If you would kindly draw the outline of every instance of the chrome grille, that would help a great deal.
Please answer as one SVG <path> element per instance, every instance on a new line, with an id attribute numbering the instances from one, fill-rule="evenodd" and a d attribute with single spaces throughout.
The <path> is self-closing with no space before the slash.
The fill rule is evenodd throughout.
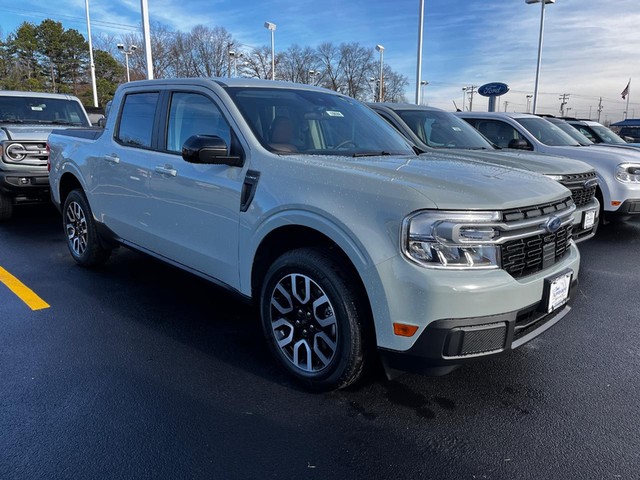
<path id="1" fill-rule="evenodd" d="M 5 142 L 3 146 L 3 160 L 8 163 L 21 164 L 35 166 L 47 166 L 48 153 L 46 143 L 47 142 L 41 141 L 39 142 Z"/>

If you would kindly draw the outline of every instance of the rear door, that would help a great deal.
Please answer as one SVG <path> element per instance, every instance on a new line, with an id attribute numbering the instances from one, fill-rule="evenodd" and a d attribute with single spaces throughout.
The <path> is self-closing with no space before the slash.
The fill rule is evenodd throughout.
<path id="1" fill-rule="evenodd" d="M 120 115 L 112 136 L 100 143 L 103 147 L 91 160 L 91 167 L 95 174 L 90 176 L 88 180 L 99 179 L 97 183 L 89 183 L 94 214 L 121 238 L 137 245 L 144 246 L 149 244 L 153 236 L 149 224 L 149 211 L 150 205 L 148 192 L 150 172 L 154 165 L 153 139 L 157 121 L 158 104 L 161 92 L 155 91 L 128 93 L 123 99 Z"/>

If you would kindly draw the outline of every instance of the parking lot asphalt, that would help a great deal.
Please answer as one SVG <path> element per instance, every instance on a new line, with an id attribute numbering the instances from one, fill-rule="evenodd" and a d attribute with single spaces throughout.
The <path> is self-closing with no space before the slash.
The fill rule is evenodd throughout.
<path id="1" fill-rule="evenodd" d="M 76 266 L 66 250 L 59 214 L 51 208 L 18 208 L 14 220 L 0 224 L 0 264 L 49 306 L 34 310 L 10 288 L 0 282 L 0 479 L 302 479 L 637 479 L 640 466 L 640 318 L 637 296 L 640 286 L 640 221 L 606 225 L 593 239 L 579 245 L 582 256 L 579 290 L 572 313 L 542 336 L 504 357 L 465 366 L 442 378 L 405 374 L 389 382 L 378 372 L 351 389 L 327 394 L 311 394 L 293 385 L 267 353 L 253 308 L 204 281 L 130 250 L 119 249 L 105 266 L 92 271 Z"/>

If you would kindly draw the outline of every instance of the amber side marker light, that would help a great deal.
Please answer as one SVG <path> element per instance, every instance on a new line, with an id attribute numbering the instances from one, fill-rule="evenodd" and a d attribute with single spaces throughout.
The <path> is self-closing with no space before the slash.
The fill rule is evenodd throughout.
<path id="1" fill-rule="evenodd" d="M 614 206 L 620 206 L 622 202 L 620 201 L 611 201 L 611 205 Z"/>
<path id="2" fill-rule="evenodd" d="M 417 331 L 419 327 L 417 326 L 397 323 L 393 323 L 394 334 L 398 336 L 409 337 L 413 336 Z"/>

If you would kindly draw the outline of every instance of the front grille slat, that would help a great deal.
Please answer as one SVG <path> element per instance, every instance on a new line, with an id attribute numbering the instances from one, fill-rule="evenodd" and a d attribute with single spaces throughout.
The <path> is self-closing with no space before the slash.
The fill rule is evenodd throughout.
<path id="1" fill-rule="evenodd" d="M 560 183 L 569 189 L 572 194 L 572 198 L 577 208 L 579 208 L 591 202 L 595 196 L 597 186 L 586 187 L 585 183 L 591 180 L 595 180 L 597 178 L 595 172 L 590 172 L 582 174 L 563 175 L 563 179 Z"/>
<path id="2" fill-rule="evenodd" d="M 571 237 L 572 225 L 568 225 L 560 228 L 555 234 L 540 234 L 524 240 L 517 240 L 505 243 L 501 248 L 502 268 L 515 278 L 519 278 L 536 273 L 551 266 L 561 260 L 565 255 L 569 253 L 569 240 Z"/>

